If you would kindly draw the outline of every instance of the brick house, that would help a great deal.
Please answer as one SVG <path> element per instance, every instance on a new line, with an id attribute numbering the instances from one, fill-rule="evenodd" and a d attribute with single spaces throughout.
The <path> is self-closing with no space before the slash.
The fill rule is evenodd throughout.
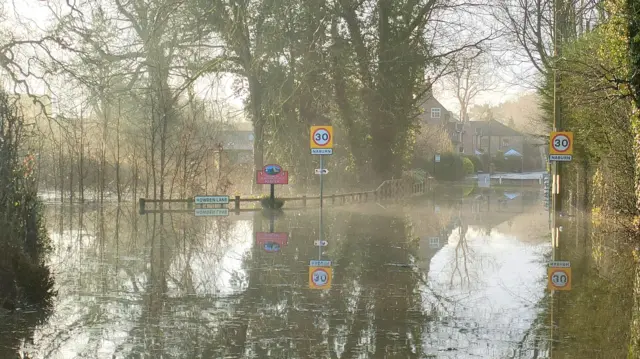
<path id="1" fill-rule="evenodd" d="M 500 151 L 504 153 L 513 150 L 522 155 L 524 152 L 524 146 L 525 138 L 523 134 L 495 120 L 488 121 L 469 121 L 465 123 L 465 133 L 463 145 L 464 149 L 463 153 L 467 155 L 477 155 L 487 153 L 493 156 Z"/>
<path id="2" fill-rule="evenodd" d="M 464 152 L 465 128 L 464 123 L 460 121 L 458 117 L 446 108 L 434 97 L 431 96 L 421 104 L 423 112 L 420 116 L 420 123 L 432 126 L 443 126 L 447 131 L 454 148 L 457 151 L 462 153 Z"/>
<path id="3" fill-rule="evenodd" d="M 522 133 L 507 126 L 497 120 L 483 121 L 470 121 L 468 117 L 462 121 L 435 98 L 431 96 L 421 104 L 423 111 L 420 117 L 420 122 L 427 125 L 444 127 L 448 133 L 455 151 L 461 154 L 472 156 L 478 156 L 489 152 L 492 157 L 499 152 L 513 154 L 517 156 L 539 156 L 538 150 L 530 151 L 529 138 Z"/>

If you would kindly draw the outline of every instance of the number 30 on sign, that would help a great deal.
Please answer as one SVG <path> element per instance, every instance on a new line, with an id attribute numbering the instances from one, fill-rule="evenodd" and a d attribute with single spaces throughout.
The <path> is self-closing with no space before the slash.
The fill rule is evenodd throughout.
<path id="1" fill-rule="evenodd" d="M 309 289 L 328 289 L 331 287 L 332 277 L 332 267 L 325 267 L 309 266 Z"/>
<path id="2" fill-rule="evenodd" d="M 311 126 L 310 133 L 310 146 L 312 154 L 323 155 L 329 155 L 333 153 L 333 130 L 332 126 Z"/>
<path id="3" fill-rule="evenodd" d="M 571 290 L 571 271 L 570 262 L 566 261 L 558 261 L 549 263 L 547 272 L 548 278 L 548 289 L 552 291 L 554 290 L 561 291 L 566 291 Z"/>
<path id="4" fill-rule="evenodd" d="M 555 154 L 572 154 L 573 133 L 569 132 L 552 132 L 551 134 L 550 153 Z"/>

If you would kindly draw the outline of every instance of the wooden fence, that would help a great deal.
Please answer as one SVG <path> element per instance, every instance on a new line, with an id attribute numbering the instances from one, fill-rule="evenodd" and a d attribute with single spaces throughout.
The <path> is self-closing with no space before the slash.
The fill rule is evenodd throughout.
<path id="1" fill-rule="evenodd" d="M 393 199 L 400 199 L 410 196 L 418 195 L 426 193 L 431 187 L 431 180 L 415 181 L 412 179 L 394 179 L 384 181 L 376 190 L 337 194 L 323 195 L 323 203 L 340 204 L 366 202 L 371 200 L 378 201 Z M 193 198 L 183 199 L 166 199 L 162 200 L 139 198 L 139 213 L 142 214 L 163 212 L 163 209 L 154 209 L 149 210 L 146 208 L 148 203 L 158 204 L 162 208 L 164 203 L 170 204 L 175 203 L 183 203 L 188 205 L 184 212 L 191 212 L 196 205 Z M 261 198 L 243 198 L 239 196 L 232 197 L 229 204 L 234 206 L 233 211 L 237 213 L 248 211 L 254 211 L 261 208 L 241 208 L 241 203 L 257 203 L 261 201 Z M 308 196 L 305 195 L 297 197 L 277 197 L 286 202 L 301 202 L 302 208 L 306 207 L 308 201 L 319 201 L 321 196 Z"/>

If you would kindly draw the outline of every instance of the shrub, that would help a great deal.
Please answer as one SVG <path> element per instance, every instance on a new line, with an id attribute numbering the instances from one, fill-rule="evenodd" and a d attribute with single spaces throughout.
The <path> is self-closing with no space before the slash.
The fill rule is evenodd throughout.
<path id="1" fill-rule="evenodd" d="M 463 156 L 462 161 L 463 168 L 465 175 L 470 175 L 475 173 L 475 167 L 473 163 L 469 158 Z"/>
<path id="2" fill-rule="evenodd" d="M 465 158 L 469 159 L 472 163 L 473 164 L 474 172 L 481 171 L 485 171 L 485 167 L 481 158 L 477 156 L 465 156 Z"/>
<path id="3" fill-rule="evenodd" d="M 260 201 L 263 208 L 272 209 L 278 209 L 282 208 L 285 202 L 281 199 L 275 198 L 272 201 L 269 195 L 263 197 Z"/>
<path id="4" fill-rule="evenodd" d="M 0 249 L 3 253 L 0 257 L 0 303 L 6 310 L 21 305 L 49 306 L 54 293 L 53 282 L 49 268 L 45 264 L 44 257 L 51 247 L 42 214 L 42 205 L 37 196 L 37 190 L 34 175 L 34 157 L 28 154 L 21 162 L 21 153 L 20 141 L 23 135 L 22 120 L 18 115 L 16 107 L 10 103 L 6 93 L 0 91 L 0 225 L 3 234 Z"/>
<path id="5" fill-rule="evenodd" d="M 440 162 L 435 162 L 431 160 L 428 170 L 434 174 L 434 176 L 437 180 L 450 181 L 454 181 L 463 179 L 466 177 L 463 157 L 456 153 L 445 153 L 440 155 Z M 472 167 L 473 165 L 469 160 L 469 163 Z"/>

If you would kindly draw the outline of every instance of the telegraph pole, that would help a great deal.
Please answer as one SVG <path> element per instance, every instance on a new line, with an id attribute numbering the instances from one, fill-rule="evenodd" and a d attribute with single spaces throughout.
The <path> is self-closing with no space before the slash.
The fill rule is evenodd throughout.
<path id="1" fill-rule="evenodd" d="M 561 165 L 560 161 L 553 161 L 552 166 L 552 201 L 551 205 L 552 217 L 552 261 L 557 261 L 560 257 L 558 221 L 558 215 L 561 210 L 560 183 L 560 177 Z M 557 71 L 559 57 L 558 44 L 558 0 L 553 0 L 553 69 L 553 131 L 556 132 L 562 129 L 562 125 L 558 101 L 558 69 Z M 550 357 L 553 358 L 554 350 L 556 347 L 556 339 L 559 335 L 558 330 L 558 318 L 555 314 L 559 305 L 555 291 L 552 290 L 550 294 L 549 312 L 550 314 L 550 336 L 551 344 Z M 550 137 L 550 141 L 554 140 Z"/>
<path id="2" fill-rule="evenodd" d="M 553 70 L 553 132 L 563 130 L 561 111 L 559 108 L 558 93 L 558 71 L 557 69 L 559 60 L 558 39 L 558 31 L 562 28 L 558 26 L 558 9 L 557 4 L 558 0 L 553 0 L 553 14 L 554 18 L 553 25 L 554 29 L 553 40 L 553 55 L 554 53 Z M 562 164 L 558 161 L 553 161 L 553 172 L 554 176 L 553 180 L 555 189 L 552 202 L 554 211 L 556 215 L 562 210 L 561 194 L 561 178 Z"/>

